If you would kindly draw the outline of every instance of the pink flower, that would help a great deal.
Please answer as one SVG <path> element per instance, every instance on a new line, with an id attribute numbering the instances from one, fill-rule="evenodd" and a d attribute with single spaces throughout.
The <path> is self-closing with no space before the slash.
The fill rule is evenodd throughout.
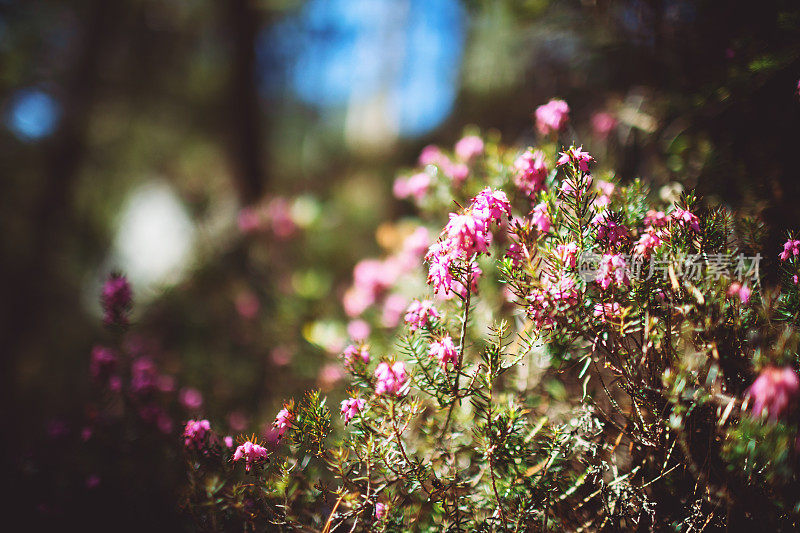
<path id="1" fill-rule="evenodd" d="M 346 426 L 350 422 L 352 418 L 361 412 L 364 408 L 366 404 L 366 400 L 359 398 L 350 398 L 341 402 L 341 413 L 344 418 Z"/>
<path id="2" fill-rule="evenodd" d="M 382 361 L 375 370 L 375 376 L 377 381 L 375 391 L 376 395 L 391 394 L 397 396 L 401 396 L 406 392 L 408 377 L 406 373 L 405 364 L 399 361 L 391 364 Z"/>
<path id="3" fill-rule="evenodd" d="M 505 193 L 501 190 L 493 190 L 487 187 L 472 199 L 471 206 L 472 210 L 489 223 L 492 222 L 500 222 L 504 215 L 510 219 L 511 215 L 511 206 Z"/>
<path id="4" fill-rule="evenodd" d="M 784 250 L 779 254 L 779 258 L 783 261 L 787 261 L 791 257 L 797 257 L 800 253 L 800 240 L 795 240 L 789 239 L 784 245 Z"/>
<path id="5" fill-rule="evenodd" d="M 544 234 L 550 231 L 552 224 L 548 214 L 548 207 L 546 202 L 542 202 L 535 206 L 532 212 L 531 217 L 532 224 L 536 227 L 539 232 Z"/>
<path id="6" fill-rule="evenodd" d="M 422 301 L 418 300 L 413 300 L 407 309 L 404 319 L 405 323 L 409 326 L 410 331 L 415 331 L 421 328 L 427 327 L 432 319 L 436 319 L 441 316 L 431 301 L 427 300 Z"/>
<path id="7" fill-rule="evenodd" d="M 429 145 L 424 147 L 420 154 L 418 161 L 421 166 L 431 165 L 429 164 L 437 165 L 441 163 L 443 159 L 446 160 L 446 157 L 437 146 L 433 145 Z"/>
<path id="8" fill-rule="evenodd" d="M 576 195 L 580 196 L 588 191 L 593 182 L 593 177 L 589 174 L 585 174 L 582 178 L 578 178 L 577 184 L 579 189 L 574 188 L 576 184 L 570 179 L 563 180 L 559 192 L 563 195 Z"/>
<path id="9" fill-rule="evenodd" d="M 234 441 L 232 437 L 230 436 L 226 436 L 224 439 L 224 443 L 226 447 L 231 448 L 233 447 L 234 443 Z"/>
<path id="10" fill-rule="evenodd" d="M 539 132 L 544 135 L 560 131 L 569 120 L 569 107 L 567 103 L 562 100 L 552 99 L 548 103 L 538 107 L 535 112 L 536 126 Z"/>
<path id="11" fill-rule="evenodd" d="M 546 166 L 545 155 L 541 150 L 533 150 L 529 149 L 518 157 L 514 164 L 514 182 L 520 190 L 524 192 L 530 196 L 534 196 L 538 191 L 545 189 L 545 180 L 548 174 L 548 170 Z"/>
<path id="12" fill-rule="evenodd" d="M 271 228 L 274 235 L 279 238 L 285 239 L 291 236 L 297 230 L 297 226 L 291 214 L 291 207 L 289 202 L 286 198 L 280 197 L 275 197 L 266 205 L 265 214 L 270 222 Z"/>
<path id="13" fill-rule="evenodd" d="M 575 281 L 566 272 L 562 271 L 555 276 L 546 276 L 542 279 L 541 286 L 533 289 L 526 299 L 529 303 L 526 311 L 538 328 L 551 329 L 556 325 L 558 317 L 563 316 L 563 311 L 576 305 L 578 300 L 578 294 Z"/>
<path id="14" fill-rule="evenodd" d="M 365 364 L 369 363 L 370 359 L 370 355 L 365 345 L 355 345 L 351 344 L 345 348 L 343 354 L 345 367 L 351 368 L 355 362 L 360 360 Z"/>
<path id="15" fill-rule="evenodd" d="M 341 368 L 341 366 L 335 363 L 327 363 L 320 370 L 317 377 L 317 382 L 320 389 L 324 391 L 330 390 L 336 383 L 342 379 L 343 375 Z"/>
<path id="16" fill-rule="evenodd" d="M 455 153 L 457 157 L 463 161 L 468 162 L 482 154 L 484 150 L 484 142 L 479 136 L 465 136 L 456 143 L 455 148 Z"/>
<path id="17" fill-rule="evenodd" d="M 458 360 L 458 353 L 452 339 L 449 334 L 445 334 L 441 339 L 431 342 L 428 354 L 438 360 L 441 367 L 446 369 L 451 362 L 454 366 Z"/>
<path id="18" fill-rule="evenodd" d="M 383 306 L 382 320 L 382 324 L 384 327 L 393 328 L 398 324 L 407 306 L 407 299 L 399 294 L 391 294 L 386 299 Z"/>
<path id="19" fill-rule="evenodd" d="M 245 460 L 245 468 L 248 473 L 253 465 L 267 459 L 268 453 L 265 448 L 248 440 L 243 444 L 237 447 L 233 457 L 233 461 Z"/>
<path id="20" fill-rule="evenodd" d="M 663 242 L 660 234 L 658 230 L 651 228 L 644 232 L 634 246 L 634 254 L 646 258 L 650 256 L 651 252 Z"/>
<path id="21" fill-rule="evenodd" d="M 463 163 L 453 163 L 448 161 L 440 165 L 444 174 L 456 185 L 460 185 L 465 181 L 469 174 L 469 167 Z"/>
<path id="22" fill-rule="evenodd" d="M 699 218 L 689 211 L 682 209 L 676 209 L 669 214 L 673 220 L 683 227 L 690 227 L 695 233 L 700 233 Z"/>
<path id="23" fill-rule="evenodd" d="M 106 281 L 102 289 L 101 302 L 104 312 L 104 316 L 103 320 L 106 325 L 118 325 L 123 326 L 128 324 L 128 314 L 132 305 L 132 292 L 130 284 L 123 275 L 112 273 Z"/>
<path id="24" fill-rule="evenodd" d="M 184 407 L 188 409 L 198 409 L 202 406 L 203 402 L 202 394 L 197 389 L 190 387 L 183 387 L 179 393 L 179 400 Z"/>
<path id="25" fill-rule="evenodd" d="M 294 415 L 288 410 L 289 409 L 285 407 L 280 410 L 276 417 L 275 421 L 273 422 L 273 426 L 277 431 L 278 440 L 280 439 L 286 431 L 288 429 L 291 427 L 291 424 L 294 419 Z"/>
<path id="26" fill-rule="evenodd" d="M 556 255 L 563 264 L 567 267 L 574 268 L 576 265 L 576 257 L 578 249 L 577 243 L 573 242 L 571 242 L 564 244 L 560 244 L 556 246 Z"/>
<path id="27" fill-rule="evenodd" d="M 434 293 L 448 295 L 454 282 L 453 276 L 450 270 L 450 265 L 456 259 L 450 250 L 445 247 L 451 243 L 437 242 L 432 245 L 429 252 L 426 256 L 429 266 L 429 270 L 426 282 L 434 287 Z"/>
<path id="28" fill-rule="evenodd" d="M 597 236 L 597 240 L 611 247 L 615 247 L 627 241 L 629 235 L 629 231 L 627 227 L 614 221 L 605 213 L 601 213 L 593 220 L 593 224 L 598 225 Z"/>
<path id="29" fill-rule="evenodd" d="M 382 520 L 386 516 L 388 509 L 388 507 L 384 504 L 379 502 L 375 504 L 375 516 L 376 520 Z"/>
<path id="30" fill-rule="evenodd" d="M 445 227 L 447 237 L 459 251 L 462 257 L 469 257 L 474 253 L 486 253 L 491 240 L 491 234 L 488 230 L 486 220 L 477 213 L 471 212 L 463 214 L 450 213 L 450 219 L 448 223 Z"/>
<path id="31" fill-rule="evenodd" d="M 597 112 L 592 115 L 591 122 L 592 129 L 595 136 L 600 139 L 606 139 L 611 132 L 617 125 L 617 120 L 613 115 L 607 112 Z"/>
<path id="32" fill-rule="evenodd" d="M 146 357 L 139 357 L 132 362 L 131 367 L 131 391 L 138 395 L 146 395 L 156 389 L 159 376 L 155 363 L 150 359 Z"/>
<path id="33" fill-rule="evenodd" d="M 375 295 L 371 292 L 358 287 L 350 287 L 345 293 L 342 300 L 343 307 L 347 315 L 351 317 L 359 316 L 375 302 Z"/>
<path id="34" fill-rule="evenodd" d="M 349 322 L 347 326 L 347 332 L 351 339 L 358 341 L 365 341 L 370 334 L 371 329 L 368 323 L 364 320 L 358 319 Z"/>
<path id="35" fill-rule="evenodd" d="M 243 318 L 249 320 L 256 317 L 260 309 L 260 303 L 256 295 L 252 291 L 246 290 L 236 295 L 235 302 L 235 308 L 238 314 Z"/>
<path id="36" fill-rule="evenodd" d="M 202 419 L 204 420 L 189 420 L 186 425 L 183 434 L 186 447 L 191 447 L 199 449 L 202 445 L 207 433 L 210 431 L 210 424 L 208 420 Z"/>
<path id="37" fill-rule="evenodd" d="M 800 379 L 797 374 L 790 366 L 781 368 L 773 367 L 766 367 L 748 390 L 747 395 L 753 399 L 752 412 L 757 416 L 767 415 L 773 422 L 796 411 L 797 396 L 800 391 Z"/>
<path id="38" fill-rule="evenodd" d="M 668 216 L 662 211 L 656 211 L 651 209 L 647 211 L 644 220 L 644 225 L 656 228 L 666 227 L 669 221 Z"/>
<path id="39" fill-rule="evenodd" d="M 744 285 L 737 281 L 734 281 L 729 287 L 727 293 L 727 297 L 738 297 L 742 303 L 746 305 L 748 303 L 752 293 L 752 290 L 746 285 Z"/>
<path id="40" fill-rule="evenodd" d="M 237 219 L 237 224 L 241 232 L 246 234 L 258 231 L 261 227 L 262 222 L 258 211 L 252 207 L 245 207 L 240 210 Z"/>
<path id="41" fill-rule="evenodd" d="M 412 197 L 419 203 L 427 195 L 431 182 L 431 176 L 424 172 L 420 172 L 408 177 L 397 177 L 394 183 L 393 190 L 395 197 L 402 199 Z"/>
<path id="42" fill-rule="evenodd" d="M 601 259 L 598 270 L 596 274 L 596 281 L 603 289 L 607 289 L 613 284 L 620 286 L 626 286 L 630 284 L 629 273 L 625 258 L 620 254 L 604 254 Z"/>
<path id="43" fill-rule="evenodd" d="M 603 180 L 599 180 L 596 182 L 596 186 L 599 191 L 600 195 L 608 198 L 612 196 L 616 189 L 615 185 L 613 183 Z"/>
<path id="44" fill-rule="evenodd" d="M 111 377 L 115 370 L 117 365 L 117 357 L 111 349 L 101 346 L 95 346 L 92 350 L 91 355 L 90 366 L 89 366 L 91 377 L 98 382 L 104 381 Z"/>
<path id="45" fill-rule="evenodd" d="M 557 166 L 560 166 L 571 163 L 576 165 L 583 172 L 589 172 L 589 163 L 593 162 L 594 158 L 586 152 L 582 151 L 582 146 L 577 148 L 573 146 L 565 151 L 560 153 L 561 157 L 557 160 Z"/>

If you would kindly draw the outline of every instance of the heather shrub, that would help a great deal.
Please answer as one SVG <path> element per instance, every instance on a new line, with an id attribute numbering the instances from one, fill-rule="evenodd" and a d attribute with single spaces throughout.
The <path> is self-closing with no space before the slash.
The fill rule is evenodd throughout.
<path id="1" fill-rule="evenodd" d="M 533 147 L 504 146 L 494 133 L 468 132 L 450 152 L 433 146 L 423 149 L 418 167 L 398 176 L 394 194 L 414 204 L 419 215 L 385 227 L 386 256 L 358 262 L 342 302 L 351 342 L 341 352 L 339 363 L 349 378 L 346 394 L 329 398 L 316 389 L 286 400 L 270 429 L 252 427 L 250 435 L 227 431 L 224 422 L 203 417 L 203 397 L 178 386 L 131 346 L 99 347 L 92 353 L 90 372 L 102 397 L 99 418 L 152 424 L 184 458 L 186 480 L 179 498 L 188 522 L 200 530 L 236 529 L 306 531 L 478 531 L 719 530 L 759 526 L 793 531 L 800 511 L 797 477 L 799 380 L 797 372 L 800 242 L 790 236 L 783 250 L 762 254 L 760 223 L 709 205 L 692 192 L 655 194 L 641 179 L 624 183 L 580 146 L 563 144 L 569 107 L 555 99 L 534 113 L 539 140 Z M 125 330 L 130 299 L 121 277 L 113 277 L 103 295 L 108 325 Z M 779 285 L 762 284 L 761 261 L 780 267 Z"/>

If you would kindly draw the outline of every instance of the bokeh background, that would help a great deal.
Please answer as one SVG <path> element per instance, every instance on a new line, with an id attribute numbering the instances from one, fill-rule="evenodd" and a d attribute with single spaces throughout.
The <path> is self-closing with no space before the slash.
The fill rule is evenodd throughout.
<path id="1" fill-rule="evenodd" d="M 0 391 L 7 435 L 4 455 L 19 472 L 21 457 L 82 415 L 89 390 L 87 371 L 91 346 L 104 338 L 98 296 L 104 277 L 113 270 L 126 272 L 135 289 L 136 334 L 159 365 L 202 394 L 204 414 L 250 428 L 269 422 L 284 398 L 311 387 L 337 391 L 341 374 L 336 360 L 347 322 L 340 302 L 358 259 L 379 253 L 393 222 L 415 212 L 412 204 L 392 198 L 392 182 L 399 168 L 412 166 L 422 146 L 433 143 L 451 146 L 471 124 L 515 144 L 534 142 L 531 112 L 554 96 L 566 99 L 572 108 L 570 135 L 625 180 L 642 177 L 657 189 L 674 181 L 698 190 L 710 205 L 722 203 L 764 220 L 770 229 L 765 256 L 775 253 L 786 228 L 800 227 L 799 121 L 800 5 L 794 0 L 735 1 L 687 0 L 306 0 L 1 0 L 0 5 L 0 245 L 2 360 Z M 169 516 L 170 495 L 155 493 L 140 500 L 161 502 Z M 166 468 L 158 475 L 180 477 L 179 470 Z"/>

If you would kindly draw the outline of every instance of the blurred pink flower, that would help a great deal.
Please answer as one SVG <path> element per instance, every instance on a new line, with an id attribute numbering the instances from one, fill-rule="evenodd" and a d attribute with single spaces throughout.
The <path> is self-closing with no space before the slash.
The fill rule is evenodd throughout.
<path id="1" fill-rule="evenodd" d="M 391 294 L 386 299 L 383 306 L 382 319 L 382 326 L 392 328 L 397 326 L 400 320 L 403 315 L 407 305 L 407 299 L 403 296 L 399 294 Z"/>
<path id="2" fill-rule="evenodd" d="M 388 509 L 388 507 L 384 504 L 379 502 L 375 504 L 375 516 L 376 520 L 382 520 L 386 516 Z"/>
<path id="3" fill-rule="evenodd" d="M 454 151 L 457 157 L 463 161 L 469 162 L 483 153 L 484 149 L 484 142 L 479 136 L 465 136 L 456 143 Z"/>
<path id="4" fill-rule="evenodd" d="M 231 430 L 235 432 L 242 432 L 247 426 L 248 422 L 248 418 L 240 411 L 236 410 L 229 413 L 228 418 L 228 424 Z"/>
<path id="5" fill-rule="evenodd" d="M 405 323 L 409 326 L 410 331 L 415 331 L 420 328 L 426 327 L 431 319 L 439 318 L 440 314 L 434 306 L 433 302 L 426 300 L 413 300 L 407 309 L 404 319 Z"/>
<path id="6" fill-rule="evenodd" d="M 742 284 L 737 281 L 732 282 L 727 291 L 727 297 L 738 297 L 741 302 L 746 305 L 748 303 L 752 293 L 752 290 L 746 285 Z"/>
<path id="7" fill-rule="evenodd" d="M 320 388 L 324 391 L 330 390 L 335 384 L 343 378 L 343 373 L 339 364 L 332 363 L 328 363 L 321 368 L 317 378 L 317 382 Z"/>
<path id="8" fill-rule="evenodd" d="M 292 358 L 292 352 L 286 346 L 280 345 L 272 349 L 270 353 L 270 358 L 273 364 L 277 366 L 284 366 L 290 363 Z"/>
<path id="9" fill-rule="evenodd" d="M 92 378 L 98 382 L 103 382 L 110 378 L 116 369 L 117 365 L 117 357 L 111 349 L 101 346 L 95 346 L 92 350 L 90 364 L 90 373 Z"/>
<path id="10" fill-rule="evenodd" d="M 297 227 L 291 214 L 291 208 L 290 203 L 286 198 L 280 197 L 274 197 L 267 205 L 265 209 L 265 213 L 270 223 L 273 234 L 280 239 L 284 239 L 293 235 L 297 229 Z"/>
<path id="11" fill-rule="evenodd" d="M 179 400 L 184 407 L 191 410 L 195 410 L 201 408 L 203 404 L 203 397 L 199 390 L 191 387 L 183 387 L 179 393 Z"/>
<path id="12" fill-rule="evenodd" d="M 440 148 L 434 145 L 429 145 L 424 147 L 419 156 L 418 161 L 420 165 L 425 166 L 431 164 L 437 165 L 441 163 L 443 159 L 446 159 Z"/>
<path id="13" fill-rule="evenodd" d="M 407 177 L 397 177 L 394 183 L 393 192 L 395 197 L 399 199 L 404 199 L 412 196 L 416 202 L 422 201 L 427 194 L 431 183 L 431 176 L 424 172 L 420 172 Z"/>
<path id="14" fill-rule="evenodd" d="M 347 332 L 351 339 L 355 341 L 363 341 L 367 339 L 371 331 L 369 324 L 365 321 L 360 319 L 349 321 L 347 328 Z"/>
<path id="15" fill-rule="evenodd" d="M 607 112 L 597 112 L 592 115 L 591 120 L 592 131 L 597 138 L 602 139 L 606 139 L 611 132 L 617 125 L 617 119 L 611 114 Z"/>
<path id="16" fill-rule="evenodd" d="M 256 317 L 260 309 L 260 303 L 256 295 L 251 290 L 244 290 L 237 294 L 234 302 L 237 313 L 243 318 L 249 320 Z"/>
<path id="17" fill-rule="evenodd" d="M 565 126 L 569 119 L 569 107 L 567 103 L 562 100 L 556 99 L 552 99 L 548 103 L 538 107 L 535 112 L 536 126 L 539 132 L 543 135 L 547 135 L 558 132 Z"/>
<path id="18" fill-rule="evenodd" d="M 101 301 L 104 313 L 104 323 L 108 325 L 128 325 L 128 317 L 132 304 L 132 289 L 127 279 L 123 275 L 112 273 L 105 282 L 102 290 Z"/>
<path id="19" fill-rule="evenodd" d="M 781 368 L 773 367 L 766 367 L 761 373 L 748 390 L 747 394 L 753 401 L 752 412 L 757 416 L 767 416 L 774 421 L 784 417 L 796 411 L 798 395 L 800 391 L 800 378 L 791 366 Z"/>
<path id="20" fill-rule="evenodd" d="M 534 196 L 539 191 L 545 189 L 545 180 L 549 172 L 546 165 L 545 154 L 540 150 L 533 150 L 529 149 L 518 157 L 514 164 L 515 173 L 514 176 L 514 182 L 520 190 L 530 196 Z"/>
<path id="21" fill-rule="evenodd" d="M 237 223 L 239 230 L 243 233 L 252 233 L 258 231 L 261 227 L 261 218 L 257 210 L 253 207 L 245 207 L 240 210 L 237 219 Z"/>
<path id="22" fill-rule="evenodd" d="M 447 177 L 457 186 L 462 184 L 467 178 L 469 174 L 469 167 L 463 163 L 454 163 L 447 161 L 441 165 L 442 170 L 446 177 Z"/>

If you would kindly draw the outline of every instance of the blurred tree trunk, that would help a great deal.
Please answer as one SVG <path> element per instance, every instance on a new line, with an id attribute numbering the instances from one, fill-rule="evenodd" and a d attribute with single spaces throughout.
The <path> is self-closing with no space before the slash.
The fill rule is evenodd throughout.
<path id="1" fill-rule="evenodd" d="M 259 103 L 258 82 L 256 68 L 256 40 L 260 26 L 260 12 L 255 8 L 250 0 L 230 0 L 221 4 L 228 10 L 230 36 L 232 48 L 231 76 L 228 91 L 224 95 L 223 110 L 229 113 L 230 141 L 230 152 L 234 167 L 234 176 L 241 202 L 246 205 L 261 197 L 265 188 L 261 154 L 264 146 Z"/>
<path id="2" fill-rule="evenodd" d="M 54 320 L 59 308 L 63 313 L 63 306 L 57 307 L 55 295 L 71 291 L 59 262 L 64 237 L 72 229 L 71 210 L 74 185 L 86 153 L 86 135 L 91 111 L 97 96 L 103 60 L 115 38 L 125 3 L 116 1 L 92 0 L 77 9 L 84 22 L 73 68 L 64 69 L 69 73 L 63 84 L 61 103 L 62 113 L 58 129 L 48 144 L 42 167 L 43 174 L 39 195 L 32 207 L 30 215 L 33 222 L 31 245 L 26 255 L 15 262 L 14 270 L 7 279 L 12 279 L 5 303 L 9 311 L 3 323 L 5 346 L 0 373 L 4 382 L 0 386 L 2 396 L 0 400 L 10 419 L 15 416 L 14 400 L 18 399 L 18 363 L 31 349 L 32 341 L 45 331 L 44 325 Z M 70 302 L 79 302 L 78 294 L 69 294 Z"/>

